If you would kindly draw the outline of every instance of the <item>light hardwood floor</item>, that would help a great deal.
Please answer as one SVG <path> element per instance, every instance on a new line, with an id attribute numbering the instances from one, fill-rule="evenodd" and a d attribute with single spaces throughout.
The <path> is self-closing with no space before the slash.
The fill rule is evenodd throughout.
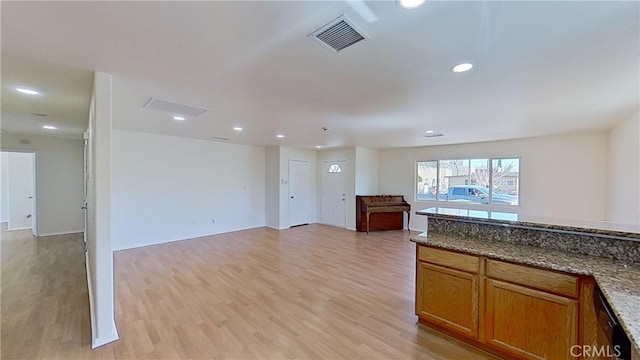
<path id="1" fill-rule="evenodd" d="M 408 242 L 409 232 L 394 231 L 365 234 L 319 225 L 309 225 L 281 231 L 261 228 L 115 252 L 116 321 L 121 340 L 90 351 L 89 314 L 81 236 L 34 238 L 2 234 L 2 359 L 58 358 L 63 359 L 115 358 L 126 359 L 215 358 L 250 359 L 254 358 L 285 359 L 492 359 L 492 357 L 427 328 L 417 325 L 414 308 L 415 244 Z"/>
<path id="2" fill-rule="evenodd" d="M 90 348 L 91 341 L 89 308 L 82 235 L 80 234 L 34 238 L 31 231 L 6 231 L 6 224 L 3 224 L 0 243 L 1 259 L 1 296 L 0 300 L 1 316 L 1 359 L 67 358 L 67 355 L 77 358 L 83 357 L 79 351 Z"/>

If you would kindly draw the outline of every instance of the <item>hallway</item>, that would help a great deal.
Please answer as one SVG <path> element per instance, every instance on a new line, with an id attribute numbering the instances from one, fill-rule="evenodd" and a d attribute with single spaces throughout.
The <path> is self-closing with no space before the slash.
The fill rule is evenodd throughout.
<path id="1" fill-rule="evenodd" d="M 90 350 L 91 337 L 83 239 L 82 233 L 37 238 L 32 236 L 31 230 L 13 231 L 6 231 L 6 223 L 3 222 L 1 232 L 1 321 L 1 359 L 66 358 L 72 348 L 77 356 Z"/>

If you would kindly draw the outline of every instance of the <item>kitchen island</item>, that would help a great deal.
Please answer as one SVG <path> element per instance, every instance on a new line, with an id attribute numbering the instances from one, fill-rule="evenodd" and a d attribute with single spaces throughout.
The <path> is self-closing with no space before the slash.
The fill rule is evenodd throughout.
<path id="1" fill-rule="evenodd" d="M 428 217 L 428 231 L 412 238 L 417 245 L 416 312 L 421 323 L 437 327 L 481 347 L 507 357 L 532 359 L 541 358 L 572 358 L 577 352 L 585 358 L 593 358 L 588 350 L 601 345 L 594 308 L 594 288 L 599 287 L 619 320 L 637 354 L 640 342 L 640 232 L 632 226 L 620 226 L 606 223 L 591 225 L 573 222 L 564 225 L 559 221 L 523 218 L 515 214 L 440 208 L 432 208 L 415 212 Z"/>

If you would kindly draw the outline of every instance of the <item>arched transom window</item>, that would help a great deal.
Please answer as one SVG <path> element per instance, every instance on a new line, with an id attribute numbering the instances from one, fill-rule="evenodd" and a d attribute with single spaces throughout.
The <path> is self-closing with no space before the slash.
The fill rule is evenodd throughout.
<path id="1" fill-rule="evenodd" d="M 339 164 L 335 163 L 333 164 L 331 164 L 328 169 L 328 173 L 341 173 L 342 171 L 342 169 Z"/>

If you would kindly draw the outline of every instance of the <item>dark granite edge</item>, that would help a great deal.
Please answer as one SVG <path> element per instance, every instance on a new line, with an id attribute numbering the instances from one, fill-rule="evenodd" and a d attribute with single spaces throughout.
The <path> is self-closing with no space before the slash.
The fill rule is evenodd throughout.
<path id="1" fill-rule="evenodd" d="M 576 275 L 595 276 L 592 272 L 586 269 L 568 264 L 563 265 L 555 263 L 550 263 L 543 260 L 538 260 L 534 257 L 499 254 L 493 252 L 471 248 L 458 246 L 451 244 L 435 243 L 419 239 L 420 237 L 427 239 L 426 233 L 422 233 L 414 237 L 410 238 L 410 241 L 420 245 L 428 246 L 461 252 L 473 255 L 488 257 L 495 259 L 543 268 L 551 270 L 564 272 Z M 562 252 L 559 250 L 547 249 L 531 247 L 524 245 L 502 243 L 500 245 L 524 248 L 533 248 L 540 251 L 551 252 Z M 481 240 L 470 238 L 463 239 L 480 243 Z M 458 237 L 438 234 L 441 236 L 446 236 L 454 240 Z M 577 254 L 569 254 L 572 255 L 579 255 Z"/>
<path id="2" fill-rule="evenodd" d="M 470 222 L 447 218 L 427 217 L 429 234 L 444 234 L 456 237 L 467 237 L 492 242 L 501 242 L 556 250 L 632 262 L 640 263 L 640 242 L 599 237 L 594 235 L 582 234 L 562 233 L 539 229 L 534 230 L 486 223 Z"/>
<path id="3" fill-rule="evenodd" d="M 580 235 L 586 235 L 623 240 L 636 241 L 640 241 L 640 233 L 613 230 L 579 227 L 566 225 L 548 224 L 520 221 L 496 219 L 486 219 L 460 215 L 454 215 L 442 214 L 417 210 L 415 214 L 429 217 L 475 223 L 479 223 L 535 230 L 539 230 Z"/>
<path id="4" fill-rule="evenodd" d="M 564 264 L 552 263 L 542 260 L 536 260 L 534 255 L 522 256 L 499 254 L 494 253 L 488 250 L 484 250 L 458 246 L 451 244 L 444 244 L 440 242 L 435 243 L 428 240 L 427 233 L 423 232 L 415 236 L 410 236 L 410 241 L 420 245 L 467 253 L 468 254 L 533 266 L 550 270 L 560 271 L 570 273 L 575 275 L 592 276 L 602 291 L 633 345 L 636 351 L 640 353 L 640 332 L 629 325 L 627 319 L 631 317 L 624 313 L 621 313 L 616 305 L 617 301 L 611 293 L 615 286 L 609 284 L 614 280 L 610 280 L 606 275 L 596 273 L 591 269 Z M 523 245 L 507 244 L 507 246 L 529 251 L 551 253 L 556 252 L 577 258 L 592 257 L 587 255 L 567 253 L 557 250 L 546 249 L 531 247 Z M 627 263 L 620 261 L 607 259 L 606 261 L 618 266 L 626 268 Z M 468 241 L 482 243 L 480 240 L 469 238 L 459 238 Z M 446 237 L 454 241 L 458 238 L 447 236 Z M 636 300 L 640 305 L 640 295 Z"/>

